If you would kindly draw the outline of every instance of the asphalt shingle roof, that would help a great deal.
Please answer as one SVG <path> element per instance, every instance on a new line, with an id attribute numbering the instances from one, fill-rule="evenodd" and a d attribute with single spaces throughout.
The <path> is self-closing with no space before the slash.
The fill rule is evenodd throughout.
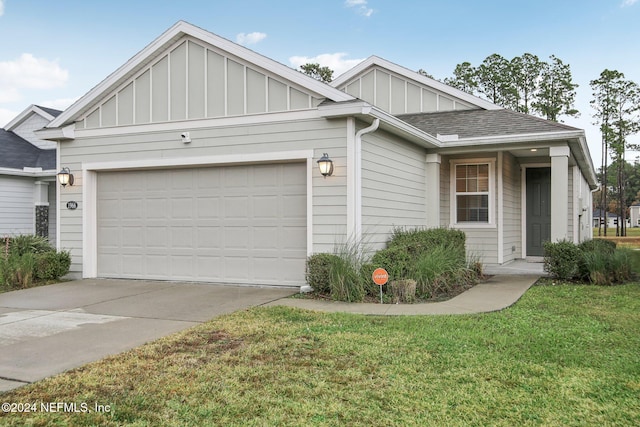
<path id="1" fill-rule="evenodd" d="M 62 111 L 38 105 L 36 106 L 54 117 L 56 117 L 62 113 Z"/>
<path id="2" fill-rule="evenodd" d="M 35 168 L 39 167 L 45 170 L 54 170 L 56 167 L 56 149 L 45 150 L 38 148 L 14 133 L 0 128 L 0 168 L 6 168 L 22 170 L 25 167 Z"/>
<path id="3" fill-rule="evenodd" d="M 505 109 L 493 110 L 474 109 L 470 110 L 428 113 L 405 114 L 395 116 L 399 119 L 433 136 L 439 135 L 456 135 L 460 138 L 465 138 L 540 133 L 573 130 L 580 130 L 573 127 Z"/>

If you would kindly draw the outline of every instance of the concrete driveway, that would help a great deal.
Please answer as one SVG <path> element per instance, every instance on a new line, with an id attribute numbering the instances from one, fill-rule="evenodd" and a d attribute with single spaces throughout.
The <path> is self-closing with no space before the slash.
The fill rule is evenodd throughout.
<path id="1" fill-rule="evenodd" d="M 0 294 L 0 391 L 6 391 L 126 350 L 206 321 L 216 316 L 253 306 L 261 305 L 296 293 L 297 289 L 246 287 L 187 283 L 100 279 L 87 279 Z"/>

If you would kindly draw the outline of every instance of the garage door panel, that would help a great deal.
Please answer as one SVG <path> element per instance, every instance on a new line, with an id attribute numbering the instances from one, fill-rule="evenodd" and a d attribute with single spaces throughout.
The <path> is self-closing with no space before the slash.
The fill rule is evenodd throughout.
<path id="1" fill-rule="evenodd" d="M 306 164 L 261 165 L 122 172 L 98 173 L 98 275 L 104 277 L 121 277 L 283 285 L 300 285 L 304 283 L 304 263 L 306 256 Z"/>

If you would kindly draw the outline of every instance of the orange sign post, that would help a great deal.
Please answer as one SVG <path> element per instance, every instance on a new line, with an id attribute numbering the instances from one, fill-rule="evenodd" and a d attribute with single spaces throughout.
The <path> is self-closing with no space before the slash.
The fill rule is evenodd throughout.
<path id="1" fill-rule="evenodd" d="M 379 285 L 380 289 L 380 298 L 381 304 L 383 303 L 383 299 L 382 286 L 388 282 L 388 277 L 389 279 L 388 272 L 383 268 L 376 268 L 372 274 L 372 278 L 375 284 Z"/>

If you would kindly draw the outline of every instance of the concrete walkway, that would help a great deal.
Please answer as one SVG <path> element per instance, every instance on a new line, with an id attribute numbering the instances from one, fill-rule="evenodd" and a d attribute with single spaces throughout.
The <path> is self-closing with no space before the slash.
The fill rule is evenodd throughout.
<path id="1" fill-rule="evenodd" d="M 270 306 L 279 305 L 328 312 L 341 312 L 376 315 L 431 315 L 468 314 L 498 311 L 513 305 L 536 281 L 541 276 L 518 274 L 516 275 L 497 275 L 461 294 L 447 301 L 430 303 L 412 304 L 347 303 L 343 302 L 296 298 L 281 299 L 264 305 Z"/>

